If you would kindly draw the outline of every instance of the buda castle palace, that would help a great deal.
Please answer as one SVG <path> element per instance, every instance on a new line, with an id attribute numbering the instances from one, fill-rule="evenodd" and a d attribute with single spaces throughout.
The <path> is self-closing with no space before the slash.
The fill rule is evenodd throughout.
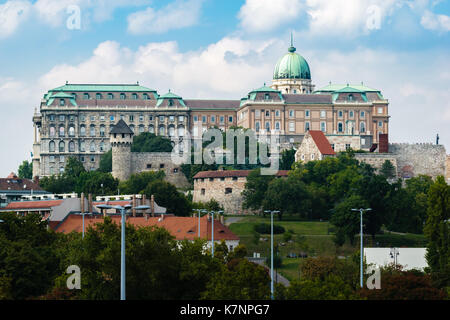
<path id="1" fill-rule="evenodd" d="M 117 122 L 122 118 L 136 136 L 144 131 L 167 137 L 185 135 L 186 129 L 195 136 L 198 122 L 203 128 L 217 127 L 225 131 L 233 125 L 252 129 L 257 133 L 279 133 L 280 145 L 286 148 L 298 145 L 309 130 L 319 130 L 323 132 L 336 152 L 351 148 L 356 150 L 377 151 L 380 134 L 388 134 L 389 123 L 388 100 L 384 98 L 380 91 L 363 85 L 343 84 L 330 84 L 323 88 L 316 90 L 312 81 L 310 69 L 306 60 L 297 53 L 291 42 L 288 52 L 279 59 L 275 66 L 271 85 L 252 90 L 244 97 L 239 100 L 204 100 L 186 99 L 172 92 L 161 95 L 155 90 L 136 84 L 66 84 L 48 91 L 42 98 L 39 110 L 34 112 L 33 176 L 47 176 L 63 172 L 68 157 L 75 157 L 84 163 L 86 170 L 98 169 L 101 155 L 111 148 L 109 133 Z"/>

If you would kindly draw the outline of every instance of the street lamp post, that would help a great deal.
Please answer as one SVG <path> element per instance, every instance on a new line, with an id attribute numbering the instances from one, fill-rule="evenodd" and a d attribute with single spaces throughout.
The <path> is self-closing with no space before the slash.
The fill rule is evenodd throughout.
<path id="1" fill-rule="evenodd" d="M 273 213 L 278 213 L 281 211 L 273 210 L 266 210 L 263 212 L 268 213 L 272 214 L 271 215 L 271 297 L 272 301 L 274 299 L 274 295 L 273 272 Z"/>
<path id="2" fill-rule="evenodd" d="M 362 289 L 363 287 L 363 212 L 366 211 L 370 211 L 373 209 L 369 208 L 365 209 L 361 208 L 359 209 L 350 209 L 353 211 L 359 211 L 360 213 L 360 285 Z"/>
<path id="3" fill-rule="evenodd" d="M 122 222 L 121 231 L 121 289 L 120 300 L 126 300 L 126 285 L 125 281 L 126 277 L 125 252 L 125 227 L 126 219 L 125 221 L 126 210 L 132 209 L 139 210 L 146 210 L 151 208 L 148 206 L 140 206 L 132 208 L 131 205 L 120 206 L 98 205 L 97 207 L 101 209 L 113 209 L 120 210 L 121 214 L 121 224 Z"/>
<path id="4" fill-rule="evenodd" d="M 212 214 L 212 229 L 211 233 L 212 243 L 212 257 L 214 257 L 214 214 L 215 212 L 213 211 L 209 212 Z M 224 211 L 221 210 L 217 211 L 218 214 L 224 213 L 222 212 Z"/>

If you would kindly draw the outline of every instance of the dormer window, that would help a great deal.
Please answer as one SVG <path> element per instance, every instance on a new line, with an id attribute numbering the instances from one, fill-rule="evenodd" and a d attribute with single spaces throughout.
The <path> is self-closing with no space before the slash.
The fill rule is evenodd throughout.
<path id="1" fill-rule="evenodd" d="M 96 99 L 102 99 L 102 94 L 101 93 L 97 93 L 96 95 Z"/>
<path id="2" fill-rule="evenodd" d="M 132 94 L 132 99 L 137 100 L 138 99 L 138 95 L 135 93 Z"/>
<path id="3" fill-rule="evenodd" d="M 269 100 L 270 98 L 270 94 L 266 93 L 265 96 L 265 100 Z"/>
<path id="4" fill-rule="evenodd" d="M 112 100 L 113 98 L 114 100 L 114 95 L 112 93 L 108 93 L 108 99 Z"/>
<path id="5" fill-rule="evenodd" d="M 348 101 L 353 101 L 354 99 L 354 98 L 353 94 L 349 94 L 348 99 Z"/>
<path id="6" fill-rule="evenodd" d="M 90 97 L 89 93 L 84 93 L 83 96 L 85 100 L 89 100 L 90 98 Z"/>
<path id="7" fill-rule="evenodd" d="M 126 100 L 126 95 L 123 93 L 120 94 L 120 99 L 124 100 L 125 98 Z"/>
<path id="8" fill-rule="evenodd" d="M 65 99 L 60 99 L 60 106 L 64 106 L 65 104 Z"/>
<path id="9" fill-rule="evenodd" d="M 148 94 L 146 93 L 143 94 L 143 99 L 145 100 L 149 100 L 150 98 Z"/>
<path id="10" fill-rule="evenodd" d="M 171 99 L 169 99 L 168 104 L 169 106 L 173 106 L 174 105 L 174 101 Z"/>

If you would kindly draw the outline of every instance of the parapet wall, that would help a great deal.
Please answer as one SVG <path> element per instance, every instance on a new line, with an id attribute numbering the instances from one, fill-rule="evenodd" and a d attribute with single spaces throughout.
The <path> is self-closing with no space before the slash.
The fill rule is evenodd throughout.
<path id="1" fill-rule="evenodd" d="M 383 164 L 386 160 L 389 160 L 395 168 L 395 174 L 398 175 L 398 171 L 397 158 L 394 156 L 390 154 L 367 153 L 366 153 L 355 153 L 355 158 L 361 162 L 364 162 L 370 165 L 375 168 L 375 169 L 380 170 Z"/>
<path id="2" fill-rule="evenodd" d="M 406 177 L 411 173 L 415 176 L 422 174 L 431 176 L 431 177 L 435 178 L 439 175 L 445 175 L 446 167 L 446 151 L 444 146 L 428 143 L 418 143 L 414 144 L 402 143 L 391 143 L 389 146 L 389 150 L 397 159 L 398 172 L 401 177 Z"/>
<path id="3" fill-rule="evenodd" d="M 165 172 L 166 175 L 165 180 L 173 184 L 178 188 L 182 188 L 189 187 L 189 183 L 187 179 L 181 170 L 180 166 L 173 163 L 171 156 L 171 152 L 131 152 L 131 173 L 138 173 L 146 171 L 157 171 L 161 170 Z"/>

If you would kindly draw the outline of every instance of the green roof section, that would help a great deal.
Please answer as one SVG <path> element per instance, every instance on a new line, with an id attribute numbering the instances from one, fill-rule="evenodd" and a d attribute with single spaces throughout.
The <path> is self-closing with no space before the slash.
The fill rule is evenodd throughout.
<path id="1" fill-rule="evenodd" d="M 181 96 L 179 96 L 171 92 L 170 93 L 170 88 L 169 91 L 169 92 L 165 94 L 158 97 L 156 107 L 160 106 L 163 102 L 164 100 L 169 99 L 174 99 L 179 101 L 179 103 L 185 107 L 187 107 L 186 106 Z"/>
<path id="2" fill-rule="evenodd" d="M 252 90 L 250 93 L 257 92 L 275 92 L 279 93 L 280 91 L 267 86 L 264 83 L 264 86 L 257 89 Z"/>
<path id="3" fill-rule="evenodd" d="M 246 100 L 255 100 L 257 93 L 268 93 L 272 92 L 273 93 L 277 93 L 281 101 L 283 99 L 282 95 L 280 91 L 267 86 L 266 86 L 265 82 L 263 86 L 257 89 L 254 89 L 248 93 L 247 97 L 242 98 L 241 100 L 241 105 L 245 103 Z M 246 99 L 243 102 L 242 100 Z"/>
<path id="4" fill-rule="evenodd" d="M 273 77 L 274 80 L 279 79 L 311 79 L 311 74 L 309 66 L 306 60 L 299 54 L 295 53 L 296 49 L 293 45 L 291 40 L 291 45 L 288 49 L 288 53 L 281 57 L 277 62 L 274 70 Z"/>
<path id="5" fill-rule="evenodd" d="M 69 99 L 69 102 L 74 106 L 78 106 L 73 95 L 62 92 L 57 92 L 56 94 L 52 94 L 52 96 L 50 93 L 45 95 L 44 97 L 47 101 L 47 106 L 51 105 L 55 99 Z"/>
<path id="6" fill-rule="evenodd" d="M 331 84 L 330 82 L 330 84 L 320 89 L 313 91 L 316 92 L 334 92 L 345 89 L 346 87 L 350 87 L 357 90 L 364 92 L 380 92 L 380 90 L 371 88 L 363 85 L 364 84 L 359 85 L 347 84 Z"/>
<path id="7" fill-rule="evenodd" d="M 49 90 L 49 92 L 61 91 L 78 92 L 76 91 L 86 92 L 90 91 L 93 92 L 156 92 L 156 90 L 141 86 L 139 83 L 133 84 L 72 84 L 66 83 L 65 85 Z"/>

